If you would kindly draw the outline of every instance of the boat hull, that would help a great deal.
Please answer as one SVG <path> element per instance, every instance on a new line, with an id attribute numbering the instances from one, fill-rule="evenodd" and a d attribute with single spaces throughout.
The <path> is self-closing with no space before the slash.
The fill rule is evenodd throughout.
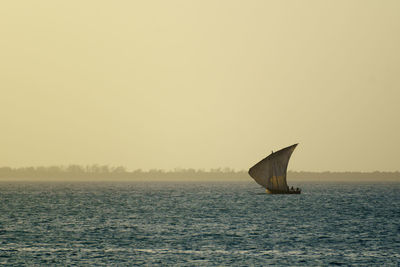
<path id="1" fill-rule="evenodd" d="M 301 192 L 301 190 L 291 190 L 287 191 L 275 190 L 266 189 L 266 193 L 269 194 L 300 194 Z"/>

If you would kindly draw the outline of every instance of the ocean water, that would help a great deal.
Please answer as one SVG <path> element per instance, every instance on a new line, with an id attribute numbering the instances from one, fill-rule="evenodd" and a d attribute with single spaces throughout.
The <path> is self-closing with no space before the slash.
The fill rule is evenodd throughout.
<path id="1" fill-rule="evenodd" d="M 18 265 L 37 266 L 94 265 L 199 266 L 316 266 L 337 265 L 400 266 L 400 183 L 355 184 L 313 183 L 295 184 L 303 188 L 302 195 L 263 195 L 263 189 L 251 181 L 240 183 L 29 183 L 0 183 L 0 265 Z"/>

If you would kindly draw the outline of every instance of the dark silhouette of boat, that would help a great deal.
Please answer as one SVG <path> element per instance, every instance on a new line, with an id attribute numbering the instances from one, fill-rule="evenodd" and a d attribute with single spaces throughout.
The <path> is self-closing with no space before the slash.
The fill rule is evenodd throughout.
<path id="1" fill-rule="evenodd" d="M 267 193 L 272 194 L 300 194 L 302 190 L 298 188 L 294 189 L 293 187 L 289 188 L 286 180 L 288 163 L 292 153 L 298 144 L 294 144 L 294 145 L 284 148 L 274 153 L 273 152 L 268 156 L 259 162 L 249 169 L 249 175 L 259 184 L 265 188 Z"/>

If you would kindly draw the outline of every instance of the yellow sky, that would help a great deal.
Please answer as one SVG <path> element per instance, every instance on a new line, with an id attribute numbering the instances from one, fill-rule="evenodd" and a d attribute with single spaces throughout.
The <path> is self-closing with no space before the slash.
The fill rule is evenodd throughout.
<path id="1" fill-rule="evenodd" d="M 0 119 L 1 123 L 0 166 L 19 166 L 65 164 L 100 164 L 123 165 L 129 168 L 201 168 L 228 167 L 245 170 L 270 152 L 294 143 L 300 142 L 288 169 L 318 171 L 322 170 L 343 171 L 399 170 L 400 132 L 400 1 L 337 0 L 333 1 L 266 1 L 203 0 L 161 1 L 56 1 L 2 1 L 0 11 Z"/>

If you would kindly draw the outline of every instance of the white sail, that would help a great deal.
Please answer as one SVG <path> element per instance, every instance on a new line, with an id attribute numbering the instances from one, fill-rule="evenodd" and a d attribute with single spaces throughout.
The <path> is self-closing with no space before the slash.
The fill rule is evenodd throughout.
<path id="1" fill-rule="evenodd" d="M 297 144 L 284 148 L 276 152 L 271 154 L 264 159 L 259 162 L 249 169 L 249 175 L 259 184 L 265 188 L 269 190 L 279 191 L 284 192 L 288 192 L 288 186 L 286 180 L 288 162 Z"/>

